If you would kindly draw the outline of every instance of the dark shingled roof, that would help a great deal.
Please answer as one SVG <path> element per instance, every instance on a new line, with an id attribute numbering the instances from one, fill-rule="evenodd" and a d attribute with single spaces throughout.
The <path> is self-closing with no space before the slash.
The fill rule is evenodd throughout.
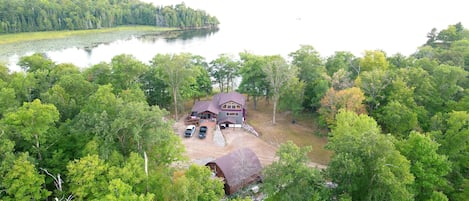
<path id="1" fill-rule="evenodd" d="M 246 185 L 250 183 L 257 178 L 261 178 L 261 173 L 262 167 L 260 161 L 256 155 L 251 149 L 247 148 L 243 148 L 232 152 L 217 159 L 211 162 L 207 163 L 207 165 L 214 162 L 223 173 L 225 177 L 226 184 L 230 187 L 230 191 L 234 192 Z"/>
<path id="2" fill-rule="evenodd" d="M 212 112 L 210 113 L 218 114 L 219 112 L 218 106 L 212 103 L 214 102 L 210 101 L 197 101 L 192 108 L 192 112 L 196 112 L 201 113 L 207 111 Z"/>
<path id="3" fill-rule="evenodd" d="M 242 105 L 244 108 L 245 102 L 245 97 L 241 94 L 237 92 L 230 92 L 228 93 L 222 93 L 216 94 L 213 98 L 213 102 L 218 104 L 218 106 L 219 106 L 230 101 L 233 101 L 237 103 Z"/>

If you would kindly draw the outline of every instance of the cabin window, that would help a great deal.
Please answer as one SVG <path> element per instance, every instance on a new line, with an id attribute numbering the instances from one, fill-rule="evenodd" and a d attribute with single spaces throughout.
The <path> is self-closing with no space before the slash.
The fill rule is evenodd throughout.
<path id="1" fill-rule="evenodd" d="M 226 114 L 228 115 L 226 116 L 238 116 L 238 113 L 230 112 Z"/>
<path id="2" fill-rule="evenodd" d="M 241 106 L 238 104 L 234 102 L 229 102 L 225 104 L 221 107 L 224 109 L 241 109 Z"/>

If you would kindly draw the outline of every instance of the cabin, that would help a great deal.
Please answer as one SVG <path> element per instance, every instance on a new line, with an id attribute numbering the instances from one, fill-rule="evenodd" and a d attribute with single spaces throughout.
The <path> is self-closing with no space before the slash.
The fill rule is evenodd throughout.
<path id="1" fill-rule="evenodd" d="M 247 148 L 243 148 L 232 152 L 206 164 L 212 171 L 214 175 L 220 178 L 224 181 L 224 189 L 226 194 L 230 195 L 253 183 L 258 182 L 262 180 L 261 174 L 262 168 L 261 164 L 257 156 L 251 149 Z"/>
<path id="2" fill-rule="evenodd" d="M 211 101 L 197 101 L 191 109 L 191 113 L 186 120 L 187 125 L 189 120 L 193 122 L 201 119 L 207 119 L 215 121 L 219 124 L 221 128 L 232 127 L 241 127 L 245 120 L 246 116 L 245 104 L 246 104 L 244 95 L 237 92 L 230 92 L 228 93 L 221 93 L 217 94 L 213 97 Z"/>

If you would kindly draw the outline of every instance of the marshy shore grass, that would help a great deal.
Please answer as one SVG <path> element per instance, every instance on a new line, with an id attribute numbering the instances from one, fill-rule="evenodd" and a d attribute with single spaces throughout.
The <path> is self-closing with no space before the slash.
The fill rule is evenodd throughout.
<path id="1" fill-rule="evenodd" d="M 118 27 L 108 28 L 94 29 L 84 30 L 62 31 L 33 32 L 27 32 L 11 34 L 0 34 L 0 45 L 14 43 L 31 41 L 40 40 L 51 39 L 64 38 L 72 36 L 90 34 L 108 33 L 112 32 L 129 31 L 134 31 L 163 32 L 167 31 L 178 30 L 177 28 L 160 27 L 150 26 L 120 26 Z"/>

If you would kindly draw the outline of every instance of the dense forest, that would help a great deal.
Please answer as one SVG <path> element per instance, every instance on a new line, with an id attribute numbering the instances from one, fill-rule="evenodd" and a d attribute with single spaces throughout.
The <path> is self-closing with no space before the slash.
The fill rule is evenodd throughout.
<path id="1" fill-rule="evenodd" d="M 320 171 L 309 166 L 308 154 L 312 147 L 299 147 L 291 142 L 280 145 L 277 152 L 278 160 L 264 168 L 261 190 L 269 200 L 443 200 L 465 201 L 469 196 L 469 31 L 459 23 L 439 31 L 433 28 L 427 36 L 428 40 L 412 55 L 388 55 L 382 50 L 366 50 L 361 57 L 348 52 L 339 52 L 324 58 L 310 45 L 302 46 L 287 58 L 277 55 L 257 55 L 242 51 L 238 56 L 222 54 L 212 61 L 206 61 L 203 57 L 187 53 L 175 54 L 157 54 L 148 65 L 129 55 L 117 55 L 108 63 L 104 62 L 82 70 L 71 64 L 57 64 L 42 54 L 38 53 L 20 59 L 21 72 L 9 72 L 6 66 L 0 64 L 0 200 L 182 200 L 221 200 L 224 196 L 222 180 L 212 179 L 209 169 L 195 165 L 186 166 L 187 159 L 183 157 L 184 147 L 172 127 L 173 121 L 181 116 L 184 102 L 210 95 L 216 92 L 237 90 L 246 94 L 254 104 L 261 98 L 268 99 L 273 106 L 272 123 L 276 124 L 276 111 L 290 111 L 296 118 L 306 113 L 315 114 L 322 125 L 329 130 L 327 148 L 334 153 L 326 170 Z M 249 201 L 250 197 L 237 196 L 228 199 Z M 241 76 L 240 86 L 235 88 L 235 80 Z"/>
<path id="2" fill-rule="evenodd" d="M 220 23 L 215 16 L 211 16 L 204 11 L 191 9 L 183 3 L 173 6 L 154 6 L 153 4 L 141 2 L 137 0 L 0 0 L 0 33 L 36 32 L 41 31 L 70 30 L 96 29 L 124 25 L 149 25 L 163 27 L 176 27 L 184 29 L 193 28 L 215 27 Z"/>

